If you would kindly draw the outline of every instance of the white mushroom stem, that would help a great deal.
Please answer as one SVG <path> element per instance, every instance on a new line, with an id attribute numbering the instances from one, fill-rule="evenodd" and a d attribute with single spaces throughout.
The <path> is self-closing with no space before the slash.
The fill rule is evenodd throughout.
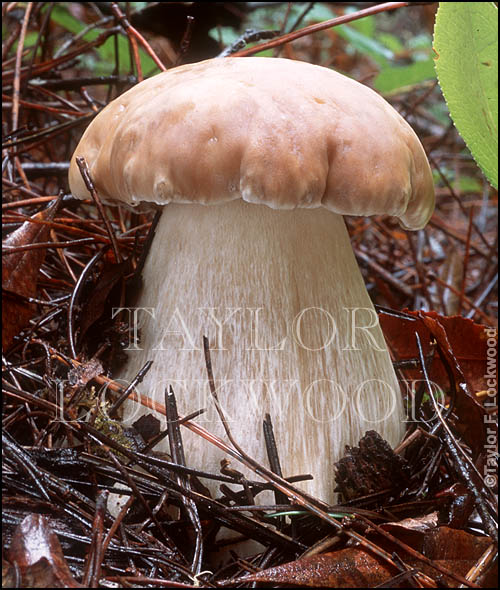
<path id="1" fill-rule="evenodd" d="M 226 439 L 209 392 L 202 340 L 203 335 L 209 336 L 212 364 L 219 398 L 235 439 L 248 454 L 268 467 L 262 425 L 266 412 L 271 415 L 284 477 L 311 472 L 315 479 L 300 485 L 308 492 L 328 502 L 334 502 L 334 464 L 343 454 L 345 444 L 357 444 L 366 430 L 375 429 L 392 445 L 398 444 L 404 428 L 400 390 L 377 319 L 355 259 L 342 216 L 323 209 L 276 210 L 238 200 L 214 206 L 179 204 L 165 206 L 143 274 L 143 291 L 137 307 L 150 310 L 136 312 L 141 325 L 138 351 L 132 338 L 128 363 L 120 377 L 130 381 L 148 359 L 155 362 L 138 390 L 163 404 L 165 386 L 172 385 L 182 416 L 206 407 L 206 413 L 196 419 L 208 430 Z M 188 466 L 218 473 L 223 452 L 187 429 L 182 430 Z M 125 418 L 131 422 L 148 410 L 130 401 L 125 410 Z M 239 465 L 232 465 L 254 480 L 256 476 Z M 217 485 L 204 481 L 214 492 Z"/>

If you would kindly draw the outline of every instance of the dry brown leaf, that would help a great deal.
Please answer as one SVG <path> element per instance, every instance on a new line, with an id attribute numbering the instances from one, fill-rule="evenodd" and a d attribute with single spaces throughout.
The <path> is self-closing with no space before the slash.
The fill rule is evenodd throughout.
<path id="1" fill-rule="evenodd" d="M 473 393 L 488 389 L 485 376 L 487 364 L 487 328 L 460 316 L 448 317 L 439 315 L 435 312 L 419 312 L 404 311 L 415 319 L 407 319 L 381 314 L 380 320 L 384 335 L 397 360 L 419 359 L 415 331 L 419 335 L 424 355 L 427 359 L 434 341 L 438 343 L 445 358 L 444 364 L 436 350 L 429 372 L 429 379 L 447 393 L 451 387 L 445 362 L 455 381 L 456 395 L 454 402 L 454 411 L 457 417 L 456 427 L 473 450 L 476 458 L 483 449 L 485 433 L 484 409 Z M 420 369 L 404 369 L 404 375 L 410 381 L 419 381 L 423 379 Z M 468 385 L 468 391 L 458 385 L 464 382 Z"/>
<path id="2" fill-rule="evenodd" d="M 268 569 L 239 579 L 238 582 L 260 582 L 290 586 L 344 588 L 370 588 L 388 581 L 399 573 L 397 569 L 364 548 L 359 546 L 302 559 Z M 393 524 L 385 525 L 393 535 L 435 562 L 435 564 L 464 577 L 492 542 L 488 537 L 481 537 L 446 527 L 440 527 L 425 533 Z M 409 567 L 417 569 L 433 579 L 441 579 L 450 587 L 458 587 L 459 583 L 448 576 L 441 576 L 437 570 L 407 554 L 400 548 L 377 536 L 373 540 L 381 545 L 388 553 L 396 552 Z M 408 582 L 404 580 L 393 587 L 408 587 Z M 495 572 L 491 572 L 487 582 L 494 580 Z"/>
<path id="3" fill-rule="evenodd" d="M 36 248 L 4 255 L 2 267 L 2 283 L 3 295 L 2 318 L 3 327 L 2 334 L 2 344 L 4 349 L 8 348 L 17 334 L 26 326 L 36 311 L 35 306 L 24 299 L 36 296 L 38 274 L 46 255 L 46 248 Z M 50 221 L 56 212 L 58 201 L 32 217 L 34 222 L 26 221 L 3 241 L 3 247 L 18 247 L 48 241 L 50 225 L 37 223 L 35 221 Z"/>
<path id="4" fill-rule="evenodd" d="M 406 360 L 418 358 L 418 352 L 414 332 L 418 332 L 425 355 L 429 352 L 432 340 L 435 335 L 432 324 L 441 326 L 460 369 L 472 391 L 481 391 L 487 389 L 484 377 L 487 357 L 487 328 L 461 316 L 442 316 L 435 312 L 413 311 L 403 310 L 413 319 L 406 319 L 382 313 L 379 317 L 381 326 L 385 337 L 390 347 L 394 352 L 397 360 Z M 445 389 L 449 389 L 449 379 L 444 366 L 436 351 L 432 365 L 430 378 Z M 419 370 L 410 370 L 406 371 L 410 378 L 421 379 Z"/>
<path id="5" fill-rule="evenodd" d="M 398 573 L 395 567 L 391 566 L 378 557 L 358 548 L 348 548 L 337 551 L 314 556 L 275 567 L 245 577 L 237 581 L 252 582 L 262 582 L 289 586 L 339 588 L 371 588 L 388 580 Z"/>
<path id="6" fill-rule="evenodd" d="M 393 523 L 387 523 L 381 526 L 388 531 L 391 526 L 407 529 L 405 530 L 415 531 L 422 533 L 437 527 L 439 522 L 439 513 L 437 511 L 415 518 L 407 518 L 401 521 Z"/>
<path id="7" fill-rule="evenodd" d="M 82 301 L 82 309 L 79 319 L 79 339 L 82 339 L 93 324 L 100 319 L 109 303 L 108 299 L 111 292 L 118 282 L 123 279 L 126 273 L 130 271 L 130 259 L 120 263 L 116 263 L 108 258 L 99 274 L 95 278 L 92 284 L 85 287 L 90 291 L 88 298 Z"/>
<path id="8" fill-rule="evenodd" d="M 52 530 L 46 517 L 37 514 L 31 514 L 23 519 L 14 532 L 8 554 L 8 561 L 17 568 L 21 581 L 21 587 L 42 588 L 76 588 L 83 587 L 73 577 L 65 559 L 57 536 Z"/>

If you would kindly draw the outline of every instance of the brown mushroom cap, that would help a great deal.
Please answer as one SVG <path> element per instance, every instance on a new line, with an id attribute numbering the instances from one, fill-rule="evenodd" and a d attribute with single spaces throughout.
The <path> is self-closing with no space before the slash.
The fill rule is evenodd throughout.
<path id="1" fill-rule="evenodd" d="M 69 177 L 71 191 L 77 198 L 89 197 L 75 161 L 76 156 L 84 156 L 100 196 L 107 201 L 119 200 L 132 206 L 147 201 L 160 204 L 193 202 L 212 204 L 238 199 L 283 209 L 324 207 L 336 213 L 351 215 L 386 214 L 399 217 L 402 226 L 417 230 L 426 224 L 434 209 L 434 191 L 431 171 L 424 151 L 415 133 L 391 105 L 371 89 L 330 69 L 287 59 L 257 57 L 213 59 L 172 69 L 140 83 L 110 103 L 87 128 L 72 158 Z"/>

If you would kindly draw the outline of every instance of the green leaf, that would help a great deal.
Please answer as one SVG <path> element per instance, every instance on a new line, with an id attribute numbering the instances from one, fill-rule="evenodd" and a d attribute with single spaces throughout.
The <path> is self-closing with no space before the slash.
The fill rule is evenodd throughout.
<path id="1" fill-rule="evenodd" d="M 96 49 L 100 59 L 100 61 L 94 65 L 94 73 L 101 75 L 107 75 L 111 74 L 115 66 L 115 47 L 113 38 L 108 38 L 101 46 Z M 130 60 L 129 41 L 124 35 L 118 35 L 118 51 L 120 62 L 120 69 L 125 72 L 129 68 Z M 144 76 L 156 73 L 158 73 L 158 68 L 152 58 L 139 45 L 139 57 Z"/>
<path id="2" fill-rule="evenodd" d="M 393 52 L 384 45 L 376 40 L 368 37 L 354 28 L 347 25 L 343 25 L 336 28 L 338 35 L 345 39 L 357 50 L 372 57 L 379 65 L 384 66 L 391 60 L 395 58 Z"/>
<path id="3" fill-rule="evenodd" d="M 425 61 L 418 61 L 406 66 L 396 66 L 384 68 L 374 79 L 374 86 L 380 92 L 386 94 L 401 88 L 419 84 L 429 79 L 435 78 L 434 64 L 432 58 Z"/>
<path id="4" fill-rule="evenodd" d="M 408 39 L 407 44 L 408 48 L 413 51 L 420 49 L 424 49 L 427 51 L 430 46 L 432 41 L 431 36 L 427 33 L 422 33 Z"/>
<path id="5" fill-rule="evenodd" d="M 454 123 L 467 145 L 476 161 L 494 187 L 498 189 L 498 9 L 493 2 L 440 2 L 437 14 L 434 34 L 435 66 L 439 82 Z"/>
<path id="6" fill-rule="evenodd" d="M 454 188 L 459 190 L 463 193 L 479 193 L 482 188 L 480 182 L 475 178 L 467 176 L 461 176 L 458 180 L 454 182 Z"/>
<path id="7" fill-rule="evenodd" d="M 219 26 L 221 27 L 216 27 L 209 30 L 209 36 L 218 42 L 221 41 L 222 45 L 221 49 L 229 46 L 241 37 L 241 33 L 232 27 L 226 26 Z"/>
<path id="8" fill-rule="evenodd" d="M 115 65 L 115 47 L 114 40 L 111 36 L 101 45 L 95 48 L 95 52 L 98 56 L 98 60 L 94 59 L 94 54 L 86 54 L 82 56 L 83 63 L 97 75 L 109 75 L 114 71 Z M 72 16 L 69 12 L 65 3 L 55 3 L 51 15 L 51 19 L 66 30 L 74 34 L 81 33 L 87 26 Z M 118 51 L 121 71 L 126 71 L 129 67 L 130 61 L 129 42 L 123 33 L 118 36 Z M 153 60 L 140 45 L 139 50 L 139 56 L 144 75 L 158 72 L 158 68 Z M 102 28 L 90 29 L 81 39 L 87 42 L 95 40 L 102 31 Z"/>
<path id="9" fill-rule="evenodd" d="M 51 20 L 67 30 L 68 31 L 75 34 L 79 33 L 85 28 L 85 24 L 73 17 L 69 12 L 66 6 L 62 3 L 55 3 L 51 13 Z"/>
<path id="10" fill-rule="evenodd" d="M 398 53 L 404 49 L 404 46 L 400 39 L 398 39 L 394 34 L 386 33 L 382 32 L 377 35 L 377 39 L 384 45 L 394 53 Z"/>
<path id="11" fill-rule="evenodd" d="M 316 2 L 311 10 L 309 10 L 304 20 L 307 24 L 320 22 L 334 18 L 336 15 L 330 8 L 327 4 L 320 2 Z M 291 3 L 296 10 L 296 14 L 292 12 L 292 18 L 289 17 L 289 22 L 293 22 L 293 19 L 303 12 L 304 6 L 301 6 L 297 3 Z"/>
<path id="12" fill-rule="evenodd" d="M 351 22 L 351 26 L 364 35 L 368 37 L 374 38 L 376 33 L 376 24 L 374 16 L 367 16 L 360 19 Z M 349 14 L 350 12 L 354 12 L 358 9 L 353 8 L 353 10 L 346 10 L 346 14 Z"/>

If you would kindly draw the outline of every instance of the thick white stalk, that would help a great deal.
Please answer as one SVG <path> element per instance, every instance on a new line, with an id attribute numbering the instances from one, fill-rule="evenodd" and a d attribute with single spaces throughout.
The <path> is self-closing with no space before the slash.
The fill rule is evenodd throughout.
<path id="1" fill-rule="evenodd" d="M 139 350 L 129 350 L 129 362 L 120 377 L 130 381 L 148 359 L 155 362 L 139 390 L 162 404 L 164 388 L 171 384 L 177 397 L 179 413 L 185 415 L 204 407 L 208 411 L 197 419 L 207 430 L 226 438 L 209 393 L 202 341 L 203 334 L 209 336 L 213 369 L 219 398 L 237 442 L 256 460 L 268 466 L 262 428 L 266 411 L 271 414 L 284 476 L 312 472 L 315 480 L 301 484 L 306 491 L 328 502 L 334 501 L 334 463 L 343 453 L 345 444 L 356 444 L 367 429 L 375 429 L 394 446 L 403 434 L 402 403 L 396 378 L 375 313 L 356 262 L 342 216 L 320 209 L 276 210 L 239 201 L 214 206 L 171 204 L 164 209 L 144 271 L 144 288 L 137 307 L 150 309 L 136 313 L 141 325 Z M 223 453 L 187 429 L 182 430 L 188 466 L 218 472 Z M 132 421 L 147 410 L 131 402 L 125 407 L 125 418 Z"/>

